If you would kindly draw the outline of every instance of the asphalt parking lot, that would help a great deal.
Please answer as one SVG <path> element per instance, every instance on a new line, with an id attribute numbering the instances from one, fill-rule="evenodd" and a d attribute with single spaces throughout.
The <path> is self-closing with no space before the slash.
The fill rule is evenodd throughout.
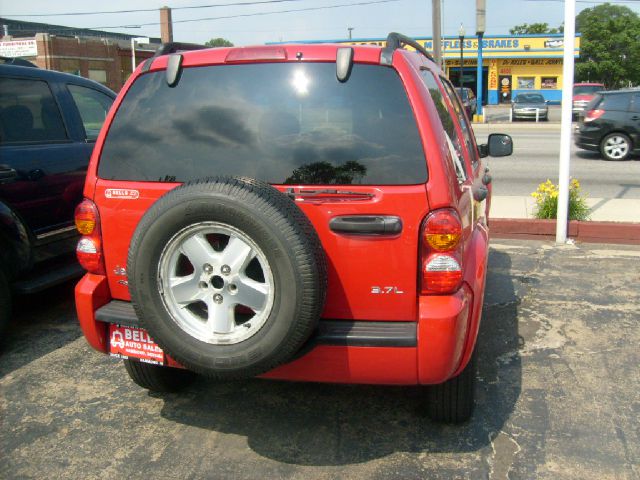
<path id="1" fill-rule="evenodd" d="M 558 247 L 549 242 L 494 240 L 490 254 L 490 267 L 480 343 L 478 403 L 471 422 L 458 427 L 435 425 L 420 414 L 420 389 L 288 383 L 257 380 L 219 384 L 202 380 L 182 394 L 152 395 L 132 384 L 117 361 L 90 350 L 76 322 L 72 297 L 73 285 L 66 285 L 42 295 L 21 299 L 0 355 L 0 478 L 287 478 L 359 478 L 620 479 L 640 479 L 640 376 L 639 321 L 640 247 L 584 244 Z"/>

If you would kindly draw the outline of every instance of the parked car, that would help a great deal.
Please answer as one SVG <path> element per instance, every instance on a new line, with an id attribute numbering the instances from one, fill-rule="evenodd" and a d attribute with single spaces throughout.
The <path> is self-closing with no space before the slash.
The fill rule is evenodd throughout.
<path id="1" fill-rule="evenodd" d="M 605 160 L 628 160 L 632 153 L 637 153 L 640 148 L 639 128 L 640 124 L 640 89 L 629 89 L 625 90 L 599 92 L 587 107 L 584 116 L 580 120 L 574 141 L 578 147 L 588 150 L 599 151 Z"/>
<path id="2" fill-rule="evenodd" d="M 573 88 L 572 111 L 573 118 L 576 119 L 583 113 L 588 103 L 593 99 L 597 92 L 605 90 L 604 84 L 600 83 L 576 83 Z"/>
<path id="3" fill-rule="evenodd" d="M 120 93 L 96 144 L 76 220 L 82 234 L 76 253 L 88 272 L 76 288 L 77 312 L 87 341 L 97 350 L 123 359 L 126 370 L 136 384 L 151 390 L 175 390 L 188 383 L 194 372 L 218 379 L 255 377 L 307 381 L 425 386 L 431 416 L 442 421 L 463 421 L 470 416 L 473 404 L 474 356 L 487 270 L 490 181 L 482 156 L 511 154 L 512 144 L 509 135 L 491 135 L 488 144 L 478 146 L 453 86 L 420 44 L 399 34 L 389 34 L 386 48 L 303 44 L 183 51 L 181 45 L 167 44 L 134 72 L 132 81 Z"/>
<path id="4" fill-rule="evenodd" d="M 463 88 L 457 87 L 456 90 L 457 93 L 460 98 L 470 120 L 477 111 L 477 100 L 475 95 L 472 89 L 465 87 Z"/>
<path id="5" fill-rule="evenodd" d="M 82 274 L 82 270 L 75 258 L 74 252 L 78 237 L 74 224 L 74 209 L 81 199 L 87 165 L 98 131 L 115 97 L 115 93 L 98 83 L 73 75 L 40 69 L 23 60 L 18 62 L 5 59 L 5 64 L 0 65 L 0 331 L 7 325 L 10 315 L 12 293 L 33 293 Z"/>
<path id="6" fill-rule="evenodd" d="M 541 94 L 533 93 L 520 93 L 513 99 L 511 107 L 511 116 L 514 121 L 519 119 L 548 120 L 548 103 Z"/>

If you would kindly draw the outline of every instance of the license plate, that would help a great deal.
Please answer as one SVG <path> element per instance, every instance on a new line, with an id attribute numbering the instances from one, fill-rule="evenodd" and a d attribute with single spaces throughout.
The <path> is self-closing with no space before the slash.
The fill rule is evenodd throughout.
<path id="1" fill-rule="evenodd" d="M 111 324 L 109 331 L 109 351 L 110 355 L 118 358 L 134 358 L 144 362 L 159 365 L 165 365 L 165 356 L 163 351 L 151 338 L 145 330 L 138 328 Z"/>

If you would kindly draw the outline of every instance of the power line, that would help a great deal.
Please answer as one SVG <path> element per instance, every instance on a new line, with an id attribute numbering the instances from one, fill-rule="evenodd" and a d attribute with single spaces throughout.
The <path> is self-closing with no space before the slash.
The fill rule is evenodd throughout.
<path id="1" fill-rule="evenodd" d="M 81 12 L 52 13 L 44 14 L 3 14 L 4 17 L 44 17 L 67 16 L 81 16 L 103 14 L 117 14 L 128 13 L 151 12 L 155 12 L 159 10 L 157 7 L 152 9 L 137 9 L 121 10 L 103 11 Z M 238 2 L 215 4 L 194 6 L 178 7 L 172 7 L 171 10 L 201 9 L 208 8 L 212 8 L 232 6 L 241 6 L 265 4 L 305 1 L 303 0 L 263 0 L 259 1 L 254 1 Z"/>
<path id="2" fill-rule="evenodd" d="M 284 13 L 314 11 L 332 9 L 345 7 L 369 5 L 397 2 L 402 0 L 377 0 L 373 1 L 365 1 L 361 2 L 340 4 L 317 7 L 310 7 L 298 9 L 291 9 L 266 12 L 262 12 L 213 17 L 202 18 L 181 20 L 174 20 L 172 24 L 220 20 L 226 19 L 239 18 L 270 15 Z M 118 25 L 114 26 L 87 27 L 90 29 L 104 29 L 127 28 L 131 28 L 131 25 Z M 150 22 L 148 23 L 144 23 L 136 24 L 136 27 L 153 26 L 160 25 L 160 22 Z"/>

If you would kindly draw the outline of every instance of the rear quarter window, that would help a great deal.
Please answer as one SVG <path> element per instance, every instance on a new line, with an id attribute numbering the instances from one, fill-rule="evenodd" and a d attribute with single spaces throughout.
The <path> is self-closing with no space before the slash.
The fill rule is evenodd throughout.
<path id="1" fill-rule="evenodd" d="M 427 176 L 426 162 L 414 115 L 401 80 L 395 71 L 387 67 L 355 64 L 349 81 L 341 83 L 336 80 L 335 63 L 227 65 L 184 69 L 177 87 L 167 87 L 164 71 L 145 74 L 134 83 L 122 103 L 111 126 L 102 151 L 98 172 L 100 178 L 118 180 L 183 182 L 213 175 L 237 175 L 253 177 L 275 184 L 412 184 L 425 183 Z"/>
<path id="2" fill-rule="evenodd" d="M 627 94 L 610 94 L 608 95 L 602 95 L 602 100 L 598 107 L 598 108 L 607 110 L 624 111 L 628 111 L 631 95 Z"/>

